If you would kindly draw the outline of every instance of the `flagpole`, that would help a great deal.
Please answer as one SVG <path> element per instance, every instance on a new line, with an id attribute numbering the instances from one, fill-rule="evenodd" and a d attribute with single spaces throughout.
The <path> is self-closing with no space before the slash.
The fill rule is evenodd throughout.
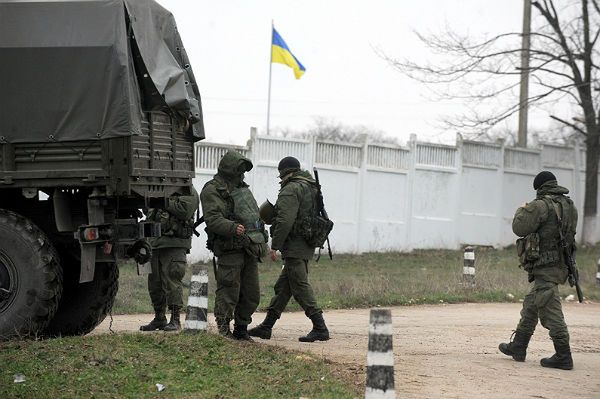
<path id="1" fill-rule="evenodd" d="M 271 40 L 269 50 L 270 56 L 269 69 L 268 92 L 268 98 L 267 115 L 267 119 L 266 134 L 269 135 L 270 133 L 270 114 L 271 92 L 271 85 L 272 63 L 272 51 L 273 39 L 274 21 L 272 20 Z"/>

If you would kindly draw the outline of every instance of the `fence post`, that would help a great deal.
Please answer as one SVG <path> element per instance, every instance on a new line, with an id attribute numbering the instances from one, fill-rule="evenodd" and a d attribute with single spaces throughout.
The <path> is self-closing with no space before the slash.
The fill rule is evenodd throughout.
<path id="1" fill-rule="evenodd" d="M 470 246 L 467 246 L 464 251 L 463 279 L 466 285 L 475 286 L 475 255 L 474 248 Z"/>
<path id="2" fill-rule="evenodd" d="M 185 332 L 191 332 L 206 331 L 207 327 L 208 289 L 208 266 L 205 264 L 200 264 L 192 266 L 192 273 L 190 285 L 190 293 L 188 299 L 188 303 L 186 315 L 185 328 Z"/>
<path id="3" fill-rule="evenodd" d="M 371 309 L 370 314 L 369 338 L 367 360 L 367 378 L 365 395 L 365 399 L 395 399 L 394 375 L 393 336 L 391 310 L 387 309 Z"/>
<path id="4" fill-rule="evenodd" d="M 500 156 L 498 168 L 498 182 L 500 189 L 500 198 L 498 202 L 497 213 L 498 222 L 497 237 L 496 242 L 499 247 L 505 245 L 504 238 L 504 219 L 503 215 L 504 211 L 504 200 L 505 196 L 504 189 L 504 179 L 505 169 L 504 158 L 506 143 L 505 139 L 498 139 L 501 145 L 500 150 Z"/>
<path id="5" fill-rule="evenodd" d="M 454 221 L 455 230 L 454 235 L 454 242 L 455 248 L 460 248 L 463 241 L 462 231 L 461 226 L 463 226 L 463 218 L 461 206 L 463 199 L 463 155 L 464 149 L 463 138 L 460 133 L 456 133 L 456 156 L 455 160 L 456 174 L 456 180 L 454 192 L 454 198 L 456 198 L 455 207 L 452 217 Z"/>
<path id="6" fill-rule="evenodd" d="M 362 155 L 361 164 L 358 176 L 358 182 L 357 186 L 359 191 L 358 194 L 358 200 L 356 213 L 357 217 L 356 230 L 356 253 L 359 254 L 369 250 L 367 246 L 361 247 L 361 243 L 364 242 L 362 233 L 365 222 L 366 201 L 365 184 L 368 172 L 367 166 L 368 162 L 368 154 L 369 142 L 368 135 L 365 134 L 361 154 Z"/>
<path id="7" fill-rule="evenodd" d="M 407 193 L 406 197 L 408 202 L 406 208 L 406 236 L 405 241 L 407 244 L 407 250 L 412 250 L 413 248 L 412 229 L 414 212 L 413 208 L 414 196 L 414 187 L 416 175 L 417 153 L 417 135 L 413 133 L 410 137 L 408 144 L 410 151 L 410 158 L 409 156 L 410 163 L 407 178 Z"/>

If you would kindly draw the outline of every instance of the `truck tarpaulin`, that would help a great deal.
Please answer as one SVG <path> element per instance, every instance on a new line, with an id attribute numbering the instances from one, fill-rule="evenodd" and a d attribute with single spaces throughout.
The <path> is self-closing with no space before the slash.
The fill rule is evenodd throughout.
<path id="1" fill-rule="evenodd" d="M 204 138 L 200 96 L 191 68 L 172 15 L 153 0 L 54 0 L 48 1 L 0 0 L 0 143 L 36 142 L 102 139 L 142 134 L 140 113 L 153 110 L 166 111 L 184 123 L 189 123 L 189 130 L 197 140 Z"/>

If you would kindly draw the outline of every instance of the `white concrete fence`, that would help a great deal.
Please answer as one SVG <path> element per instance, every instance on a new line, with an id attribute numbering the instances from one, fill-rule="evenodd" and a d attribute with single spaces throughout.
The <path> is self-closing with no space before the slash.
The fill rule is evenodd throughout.
<path id="1" fill-rule="evenodd" d="M 531 184 L 534 177 L 542 169 L 551 170 L 557 177 L 559 184 L 568 188 L 579 210 L 583 209 L 585 169 L 585 151 L 577 145 L 572 147 L 544 144 L 536 149 L 519 149 L 496 144 L 462 140 L 459 135 L 455 146 L 419 142 L 413 135 L 407 147 L 369 143 L 358 144 L 252 135 L 246 147 L 200 142 L 196 148 L 196 178 L 194 183 L 199 192 L 207 181 L 214 175 L 221 156 L 230 148 L 239 151 L 252 160 L 255 168 L 245 176 L 259 204 L 268 198 L 274 203 L 278 190 L 277 165 L 280 159 L 290 155 L 299 159 L 303 168 L 309 170 L 316 167 L 319 171 L 327 211 L 335 224 L 331 237 L 332 248 L 339 253 L 358 253 L 376 251 L 406 251 L 417 248 L 458 248 L 462 245 L 506 246 L 516 241 L 511 229 L 511 222 L 517 207 L 536 196 Z M 193 241 L 192 260 L 206 259 L 211 256 L 205 247 L 206 235 L 202 235 Z M 600 233 L 596 231 L 594 237 L 598 242 Z"/>

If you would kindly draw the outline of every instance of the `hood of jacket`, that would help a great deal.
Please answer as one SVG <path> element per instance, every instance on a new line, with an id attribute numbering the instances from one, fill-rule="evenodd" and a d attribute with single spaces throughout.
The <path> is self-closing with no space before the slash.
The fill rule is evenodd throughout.
<path id="1" fill-rule="evenodd" d="M 237 151 L 229 150 L 223 157 L 219 163 L 218 168 L 218 174 L 227 179 L 229 179 L 241 176 L 244 173 L 251 170 L 253 166 L 252 162 Z"/>
<path id="2" fill-rule="evenodd" d="M 303 180 L 308 182 L 312 184 L 316 184 L 316 182 L 312 176 L 309 171 L 303 170 L 302 170 L 291 173 L 283 178 L 280 183 L 282 187 L 289 182 L 295 180 Z"/>
<path id="3" fill-rule="evenodd" d="M 546 195 L 565 195 L 569 193 L 568 189 L 557 184 L 557 180 L 552 180 L 543 184 L 537 191 L 537 198 L 540 198 Z"/>

